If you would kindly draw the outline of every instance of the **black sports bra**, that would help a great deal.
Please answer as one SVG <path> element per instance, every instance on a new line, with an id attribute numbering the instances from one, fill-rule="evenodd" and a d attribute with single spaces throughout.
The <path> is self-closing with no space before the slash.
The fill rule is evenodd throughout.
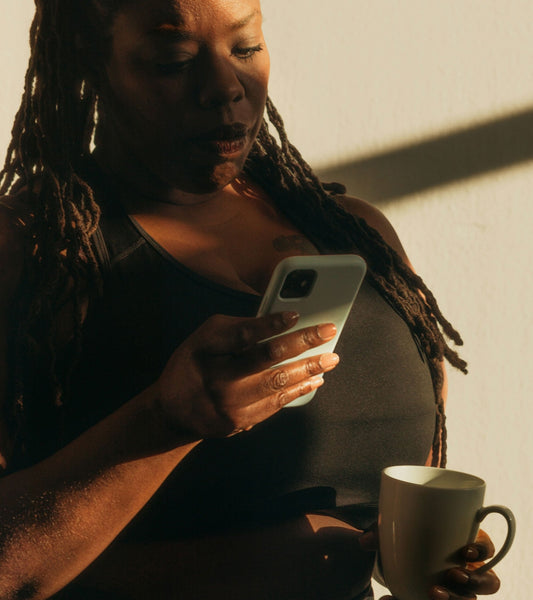
<path id="1" fill-rule="evenodd" d="M 307 406 L 284 409 L 251 431 L 224 440 L 206 440 L 188 455 L 123 535 L 152 538 L 184 536 L 315 509 L 377 503 L 380 471 L 391 464 L 424 464 L 430 449 L 435 423 L 434 391 L 425 357 L 406 324 L 373 287 L 364 282 L 337 347 L 341 362 Z M 92 304 L 85 323 L 82 359 L 73 379 L 72 398 L 65 418 L 69 437 L 74 437 L 155 381 L 175 348 L 213 313 L 249 316 L 255 315 L 261 298 L 210 281 L 180 264 L 134 224 L 118 205 L 103 210 L 100 243 L 108 265 L 103 297 Z"/>

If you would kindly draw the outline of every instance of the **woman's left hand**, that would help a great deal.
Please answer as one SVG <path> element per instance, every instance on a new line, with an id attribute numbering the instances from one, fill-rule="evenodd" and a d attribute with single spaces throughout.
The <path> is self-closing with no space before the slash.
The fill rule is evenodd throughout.
<path id="1" fill-rule="evenodd" d="M 447 572 L 445 578 L 445 584 L 441 586 L 435 586 L 429 591 L 428 600 L 474 600 L 479 595 L 488 595 L 496 593 L 500 587 L 500 580 L 492 570 L 478 574 L 473 571 L 483 565 L 483 561 L 489 559 L 494 555 L 495 549 L 491 540 L 485 532 L 480 530 L 475 542 L 464 547 L 461 551 L 461 556 L 466 562 L 466 567 L 454 567 Z M 380 600 L 393 600 L 391 596 L 386 596 Z"/>
<path id="2" fill-rule="evenodd" d="M 494 545 L 489 537 L 484 531 L 480 530 L 475 542 L 462 549 L 461 553 L 462 557 L 467 563 L 464 568 L 456 567 L 449 570 L 446 575 L 446 582 L 444 586 L 435 586 L 430 593 L 431 600 L 470 600 L 478 595 L 488 595 L 496 593 L 500 587 L 500 580 L 492 570 L 478 574 L 474 571 L 483 565 L 483 561 L 492 557 L 495 551 Z"/>

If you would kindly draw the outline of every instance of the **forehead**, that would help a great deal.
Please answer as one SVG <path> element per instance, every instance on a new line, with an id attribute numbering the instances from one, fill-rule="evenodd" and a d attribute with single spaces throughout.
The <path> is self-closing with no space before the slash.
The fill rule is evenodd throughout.
<path id="1" fill-rule="evenodd" d="M 254 16 L 261 14 L 260 0 L 138 0 L 129 6 L 143 22 L 146 26 L 163 29 L 168 28 L 192 29 L 202 26 L 220 26 L 238 24 Z"/>

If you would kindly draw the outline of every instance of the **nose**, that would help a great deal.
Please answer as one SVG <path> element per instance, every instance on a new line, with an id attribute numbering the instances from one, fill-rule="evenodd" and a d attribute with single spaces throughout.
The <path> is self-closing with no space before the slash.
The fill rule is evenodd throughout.
<path id="1" fill-rule="evenodd" d="M 243 85 L 238 76 L 237 72 L 231 63 L 231 59 L 219 56 L 205 56 L 203 62 L 203 67 L 198 74 L 198 100 L 201 107 L 206 109 L 223 107 L 234 102 L 237 102 L 243 99 L 245 95 L 245 90 Z"/>

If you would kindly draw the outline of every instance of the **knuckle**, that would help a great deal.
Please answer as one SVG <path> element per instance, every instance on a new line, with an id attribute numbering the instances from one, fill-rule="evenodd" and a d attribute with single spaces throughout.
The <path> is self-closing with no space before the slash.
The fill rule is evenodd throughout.
<path id="1" fill-rule="evenodd" d="M 279 390 L 285 387 L 288 383 L 290 378 L 288 373 L 284 369 L 275 371 L 270 379 L 270 385 L 273 390 Z"/>
<path id="2" fill-rule="evenodd" d="M 275 363 L 280 361 L 284 358 L 286 351 L 285 345 L 278 341 L 274 341 L 265 343 L 263 348 L 265 357 L 267 361 Z"/>
<path id="3" fill-rule="evenodd" d="M 315 359 L 308 359 L 305 364 L 305 370 L 308 376 L 311 376 L 319 374 L 323 371 L 321 367 L 320 362 Z"/>
<path id="4" fill-rule="evenodd" d="M 275 396 L 274 407 L 275 409 L 279 409 L 284 407 L 287 403 L 289 403 L 291 400 L 290 394 L 286 391 L 281 391 Z"/>
<path id="5" fill-rule="evenodd" d="M 248 324 L 240 324 L 236 329 L 235 333 L 236 343 L 239 348 L 244 349 L 248 348 L 252 344 L 253 338 L 252 330 Z"/>
<path id="6" fill-rule="evenodd" d="M 285 322 L 282 314 L 280 313 L 276 313 L 271 315 L 270 316 L 270 325 L 276 330 L 280 330 L 284 328 L 286 326 L 286 322 Z"/>
<path id="7" fill-rule="evenodd" d="M 306 346 L 311 347 L 315 346 L 321 341 L 317 328 L 312 328 L 310 329 L 306 329 L 302 330 L 302 339 Z"/>
<path id="8" fill-rule="evenodd" d="M 300 383 L 299 388 L 299 394 L 300 396 L 308 393 L 312 391 L 313 387 L 311 381 L 307 380 L 305 380 Z"/>
<path id="9" fill-rule="evenodd" d="M 210 331 L 213 329 L 219 329 L 219 328 L 227 325 L 228 321 L 227 316 L 219 314 L 215 314 L 210 316 L 209 316 L 199 328 L 199 330 L 206 331 Z"/>

